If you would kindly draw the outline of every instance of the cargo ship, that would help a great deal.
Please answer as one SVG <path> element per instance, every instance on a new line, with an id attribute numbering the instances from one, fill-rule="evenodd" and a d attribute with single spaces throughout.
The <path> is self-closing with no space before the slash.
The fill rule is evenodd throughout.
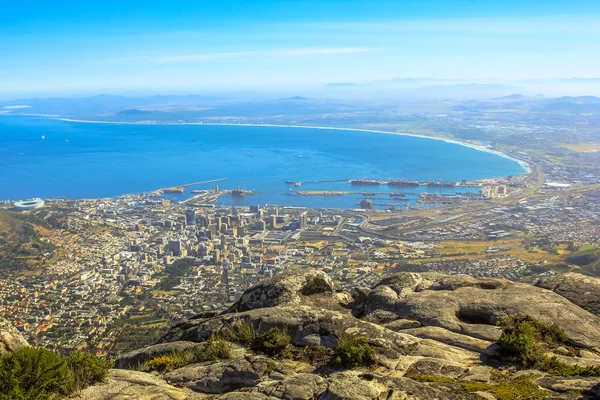
<path id="1" fill-rule="evenodd" d="M 419 182 L 407 180 L 402 178 L 402 179 L 389 180 L 387 183 L 388 186 L 403 187 L 415 187 L 420 186 Z"/>
<path id="2" fill-rule="evenodd" d="M 441 180 L 439 181 L 428 181 L 426 185 L 429 187 L 454 187 L 456 186 L 456 182 L 449 182 Z"/>
<path id="3" fill-rule="evenodd" d="M 233 197 L 238 197 L 236 198 L 244 197 L 245 193 L 244 191 L 239 188 L 239 186 L 231 192 Z"/>
<path id="4" fill-rule="evenodd" d="M 348 182 L 352 185 L 357 186 L 372 186 L 381 185 L 382 183 L 381 181 L 368 179 L 364 178 L 366 179 L 356 180 L 351 180 Z"/>

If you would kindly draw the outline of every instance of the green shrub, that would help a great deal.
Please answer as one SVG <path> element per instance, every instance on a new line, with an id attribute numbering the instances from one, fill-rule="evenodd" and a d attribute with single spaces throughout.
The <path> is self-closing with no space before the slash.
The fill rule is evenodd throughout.
<path id="1" fill-rule="evenodd" d="M 156 357 L 152 359 L 148 362 L 148 371 L 152 371 L 156 370 L 161 372 L 170 370 L 170 369 L 179 367 L 178 362 L 179 361 L 174 358 L 170 356 L 164 355 L 162 356 Z"/>
<path id="2" fill-rule="evenodd" d="M 234 343 L 238 343 L 249 347 L 253 345 L 259 336 L 257 331 L 254 326 L 242 320 L 237 320 L 233 324 L 224 326 L 218 333 L 216 336 L 219 339 Z"/>
<path id="3" fill-rule="evenodd" d="M 215 337 L 210 337 L 206 342 L 204 347 L 200 350 L 195 352 L 194 362 L 216 361 L 231 358 L 231 347 L 225 340 L 219 339 Z"/>
<path id="4" fill-rule="evenodd" d="M 102 381 L 104 380 L 108 371 L 113 365 L 113 363 L 103 358 L 96 357 L 95 355 L 88 353 L 74 352 L 68 358 L 68 364 L 74 375 L 74 386 L 73 391 L 78 391 L 86 387 Z"/>
<path id="5" fill-rule="evenodd" d="M 261 351 L 269 355 L 273 356 L 281 354 L 286 348 L 290 345 L 291 339 L 290 335 L 286 332 L 278 328 L 271 328 L 270 330 L 263 334 L 258 337 L 254 345 L 255 350 Z"/>
<path id="6" fill-rule="evenodd" d="M 550 324 L 541 322 L 529 316 L 519 315 L 507 317 L 499 323 L 503 331 L 499 341 L 503 354 L 515 357 L 524 368 L 533 368 L 556 375 L 567 376 L 600 376 L 600 366 L 586 367 L 567 364 L 554 357 L 548 357 L 546 353 L 568 342 L 568 337 L 564 331 L 554 323 Z"/>
<path id="7" fill-rule="evenodd" d="M 600 376 L 600 365 L 590 366 L 581 366 L 573 364 L 567 364 L 557 359 L 557 357 L 545 357 L 542 361 L 538 363 L 538 368 L 543 371 L 547 372 L 554 375 L 567 376 L 588 376 L 593 377 Z"/>
<path id="8" fill-rule="evenodd" d="M 366 337 L 356 336 L 340 336 L 338 339 L 338 344 L 334 351 L 334 358 L 337 365 L 347 368 L 352 368 L 356 367 L 374 365 L 377 361 L 377 356 L 375 348 L 368 343 L 368 339 Z"/>
<path id="9" fill-rule="evenodd" d="M 23 400 L 28 399 L 43 400 L 55 398 L 59 395 L 68 395 L 74 384 L 74 376 L 72 371 L 69 367 L 66 359 L 48 350 L 31 348 L 21 348 L 15 352 L 6 354 L 0 357 L 0 400 Z"/>

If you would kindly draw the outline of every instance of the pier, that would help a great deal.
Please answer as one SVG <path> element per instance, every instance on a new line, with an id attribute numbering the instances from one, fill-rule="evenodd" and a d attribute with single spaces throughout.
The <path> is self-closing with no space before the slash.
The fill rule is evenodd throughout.
<path id="1" fill-rule="evenodd" d="M 187 187 L 199 185 L 219 182 L 224 181 L 229 179 L 227 178 L 221 178 L 219 179 L 209 180 L 205 181 L 190 183 L 166 188 L 158 189 L 154 192 L 161 193 L 183 193 Z"/>

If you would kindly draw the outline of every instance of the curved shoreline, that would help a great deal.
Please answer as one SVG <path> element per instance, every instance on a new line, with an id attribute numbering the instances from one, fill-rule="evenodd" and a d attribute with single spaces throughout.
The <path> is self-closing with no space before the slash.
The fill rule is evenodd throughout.
<path id="1" fill-rule="evenodd" d="M 427 139 L 436 140 L 459 145 L 480 151 L 494 154 L 518 163 L 525 171 L 524 174 L 528 174 L 532 172 L 531 167 L 527 162 L 514 157 L 499 151 L 490 149 L 484 146 L 474 144 L 465 142 L 459 140 L 435 137 L 423 135 L 388 131 L 368 129 L 319 126 L 287 125 L 277 124 L 235 123 L 211 123 L 193 122 L 171 123 L 135 122 L 103 121 L 81 120 L 57 117 L 49 117 L 49 119 L 70 122 L 85 123 L 108 124 L 145 125 L 193 125 L 216 126 L 234 126 L 271 127 L 305 129 L 338 130 L 339 131 L 354 131 L 415 137 Z"/>

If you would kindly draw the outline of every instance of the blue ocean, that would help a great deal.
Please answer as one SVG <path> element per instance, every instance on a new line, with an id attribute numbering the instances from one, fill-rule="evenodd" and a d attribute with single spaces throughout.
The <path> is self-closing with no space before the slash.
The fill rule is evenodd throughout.
<path id="1" fill-rule="evenodd" d="M 356 208 L 359 196 L 304 197 L 284 195 L 294 188 L 285 181 L 309 182 L 331 180 L 404 178 L 411 180 L 438 180 L 461 181 L 526 173 L 519 163 L 504 157 L 457 144 L 424 138 L 361 131 L 261 126 L 112 124 L 63 121 L 42 117 L 0 116 L 0 199 L 54 198 L 58 197 L 81 198 L 106 197 L 148 191 L 187 183 L 226 178 L 217 184 L 223 189 L 243 188 L 261 193 L 236 200 L 236 204 L 264 204 L 326 208 Z M 301 190 L 366 191 L 391 191 L 386 186 L 357 189 L 344 182 L 303 185 Z M 470 190 L 465 188 L 402 188 L 402 192 L 439 192 L 447 194 Z M 232 204 L 232 196 L 223 196 L 218 200 L 223 204 Z M 212 189 L 215 183 L 187 189 Z M 180 198 L 192 195 L 186 192 Z"/>

